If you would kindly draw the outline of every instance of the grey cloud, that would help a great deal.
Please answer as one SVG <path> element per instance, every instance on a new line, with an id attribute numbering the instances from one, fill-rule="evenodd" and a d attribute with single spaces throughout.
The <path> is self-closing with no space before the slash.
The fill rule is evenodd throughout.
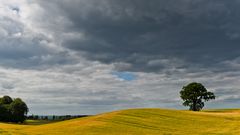
<path id="1" fill-rule="evenodd" d="M 78 1 L 73 0 L 69 1 L 51 1 L 51 5 L 60 9 L 62 14 L 72 22 L 72 25 L 68 25 L 68 32 L 82 33 L 85 38 L 65 39 L 62 45 L 67 48 L 77 51 L 87 59 L 100 61 L 104 63 L 124 63 L 132 65 L 124 70 L 136 71 L 153 72 L 159 71 L 167 67 L 162 67 L 164 64 L 159 63 L 159 65 L 149 66 L 147 62 L 157 59 L 169 59 L 169 63 L 174 63 L 174 59 L 181 59 L 184 63 L 181 65 L 176 64 L 175 67 L 189 68 L 194 67 L 211 68 L 216 69 L 216 65 L 225 60 L 231 60 L 238 57 L 239 41 L 238 35 L 239 30 L 235 29 L 238 25 L 239 19 L 238 15 L 240 11 L 238 10 L 239 0 L 230 1 L 216 0 L 211 1 L 203 0 L 194 1 L 184 0 L 156 1 L 154 0 L 150 2 L 141 0 L 137 1 L 132 1 L 128 0 L 120 1 L 105 0 L 101 1 L 93 0 L 86 1 L 82 0 Z M 49 3 L 43 2 L 39 2 L 44 6 Z"/>
<path id="2" fill-rule="evenodd" d="M 5 1 L 4 10 L 0 9 L 0 15 L 5 16 L 0 19 L 0 95 L 8 94 L 14 97 L 20 97 L 27 101 L 31 112 L 35 114 L 65 114 L 69 112 L 76 114 L 85 113 L 89 114 L 133 107 L 166 107 L 183 108 L 179 96 L 179 92 L 183 85 L 193 81 L 201 82 L 217 95 L 217 102 L 211 102 L 209 107 L 222 106 L 238 107 L 240 93 L 238 89 L 239 83 L 239 39 L 239 1 L 210 0 L 153 0 L 149 1 L 143 0 L 70 0 L 66 1 L 52 0 L 31 1 L 24 0 L 13 3 Z M 112 74 L 113 70 L 135 72 L 137 78 L 130 82 L 122 80 Z"/>
<path id="3" fill-rule="evenodd" d="M 44 8 L 39 7 L 36 3 L 23 0 L 21 1 L 17 1 L 1 2 L 0 5 L 1 6 L 0 11 L 1 18 L 0 19 L 0 66 L 8 68 L 31 69 L 41 69 L 49 67 L 55 65 L 60 65 L 71 64 L 77 61 L 75 57 L 68 51 L 66 49 L 62 49 L 55 40 L 52 35 L 52 31 L 56 32 L 53 26 L 53 20 L 58 22 L 60 17 L 54 17 L 56 18 L 50 17 L 44 21 L 44 16 L 47 15 Z M 47 29 L 51 26 L 51 30 Z M 63 19 L 61 21 L 65 23 Z"/>
<path id="4" fill-rule="evenodd" d="M 2 88 L 7 89 L 9 90 L 14 89 L 14 85 L 11 83 L 6 83 L 8 82 L 2 84 Z"/>

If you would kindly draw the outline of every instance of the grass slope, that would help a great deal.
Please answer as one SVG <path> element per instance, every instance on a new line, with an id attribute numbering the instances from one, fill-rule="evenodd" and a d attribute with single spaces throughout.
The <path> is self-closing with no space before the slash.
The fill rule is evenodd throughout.
<path id="1" fill-rule="evenodd" d="M 195 112 L 174 110 L 152 109 L 129 109 L 131 110 L 126 110 L 107 113 L 89 117 L 81 118 L 65 121 L 54 123 L 39 125 L 20 125 L 8 124 L 0 123 L 0 134 L 33 135 L 49 134 L 64 135 L 68 134 L 71 135 L 79 134 L 95 135 L 93 134 L 102 135 L 110 134 L 113 135 L 121 135 L 125 134 L 128 135 L 145 134 L 168 135 L 172 134 L 181 135 L 204 135 L 208 134 L 215 135 L 213 134 L 231 135 L 240 134 L 240 110 L 209 110 L 202 112 Z"/>

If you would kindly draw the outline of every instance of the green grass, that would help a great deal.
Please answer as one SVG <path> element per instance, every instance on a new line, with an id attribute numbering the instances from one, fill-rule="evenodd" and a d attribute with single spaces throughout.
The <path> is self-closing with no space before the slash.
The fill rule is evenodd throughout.
<path id="1" fill-rule="evenodd" d="M 199 112 L 183 111 L 176 110 L 155 109 L 132 109 L 128 110 L 119 111 L 81 118 L 59 122 L 51 123 L 45 123 L 42 121 L 35 122 L 33 121 L 28 121 L 26 125 L 16 125 L 12 124 L 0 123 L 0 134 L 33 135 L 44 135 L 48 134 L 53 135 L 64 135 L 68 134 L 70 135 L 74 134 L 78 135 L 95 135 L 138 135 L 146 134 L 151 135 L 151 134 L 160 135 L 207 135 L 236 135 L 240 133 L 240 110 L 236 109 L 207 110 Z"/>
<path id="2" fill-rule="evenodd" d="M 59 121 L 57 121 L 43 120 L 27 120 L 21 125 L 40 125 L 52 123 L 57 122 Z"/>

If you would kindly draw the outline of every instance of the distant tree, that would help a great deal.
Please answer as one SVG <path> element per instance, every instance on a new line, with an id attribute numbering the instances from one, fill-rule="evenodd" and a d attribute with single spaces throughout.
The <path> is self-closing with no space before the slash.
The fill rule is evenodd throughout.
<path id="1" fill-rule="evenodd" d="M 17 99 L 14 99 L 12 103 L 10 105 L 10 111 L 12 115 L 12 121 L 15 122 L 19 122 L 23 123 L 23 122 L 26 118 L 26 116 L 28 112 L 28 108 L 25 102 L 24 102 L 19 98 L 15 98 Z"/>
<path id="2" fill-rule="evenodd" d="M 184 102 L 183 103 L 184 106 L 188 106 L 190 107 L 189 110 L 196 111 L 197 111 L 201 110 L 204 106 L 204 101 L 208 101 L 212 99 L 215 99 L 215 97 L 214 93 L 210 92 L 208 92 L 206 88 L 200 83 L 193 82 L 187 85 L 188 86 L 183 86 L 182 90 L 180 92 L 181 97 Z"/>
<path id="3" fill-rule="evenodd" d="M 48 120 L 48 116 L 44 116 L 44 120 Z"/>
<path id="4" fill-rule="evenodd" d="M 34 117 L 35 120 L 38 120 L 39 118 L 38 114 L 37 116 L 36 114 Z"/>
<path id="5" fill-rule="evenodd" d="M 7 96 L 2 96 L 4 97 L 0 98 L 0 121 L 4 121 L 7 122 L 11 121 L 11 113 L 9 109 L 10 107 L 10 105 L 12 102 L 13 101 L 11 97 Z"/>

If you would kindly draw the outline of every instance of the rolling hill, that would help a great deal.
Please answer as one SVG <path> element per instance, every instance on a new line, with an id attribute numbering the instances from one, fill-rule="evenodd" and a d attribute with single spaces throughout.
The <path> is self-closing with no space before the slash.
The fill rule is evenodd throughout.
<path id="1" fill-rule="evenodd" d="M 209 134 L 234 135 L 240 134 L 240 110 L 235 109 L 221 110 L 211 110 L 199 112 L 183 111 L 176 110 L 156 109 L 131 109 L 129 110 L 125 110 L 106 113 L 88 117 L 82 118 L 53 123 L 38 125 L 20 125 L 12 124 L 0 123 L 0 134 L 7 135 L 11 134 L 22 135 L 45 135 L 49 134 L 64 135 L 77 135 L 81 135 L 85 134 L 90 135 L 104 135 L 108 134 L 115 135 L 130 135 L 145 134 L 168 135 L 172 134 L 181 135 L 202 135 Z"/>

